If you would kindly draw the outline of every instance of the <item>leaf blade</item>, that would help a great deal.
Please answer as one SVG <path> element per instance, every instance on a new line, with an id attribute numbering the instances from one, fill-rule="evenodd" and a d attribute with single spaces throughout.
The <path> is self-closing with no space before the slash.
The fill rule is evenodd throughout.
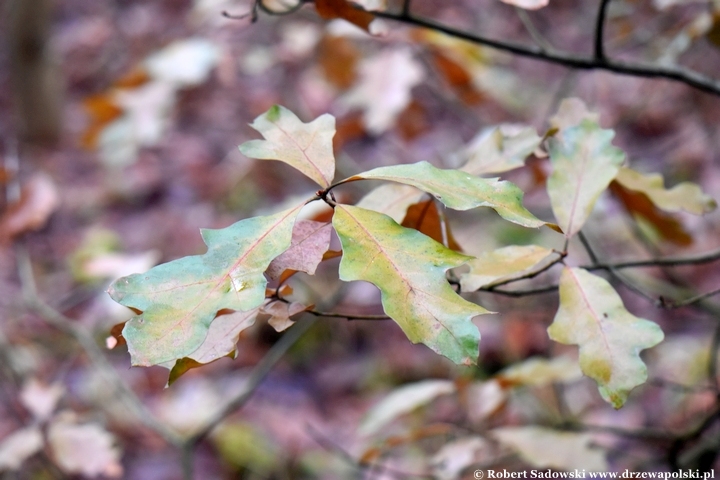
<path id="1" fill-rule="evenodd" d="M 325 113 L 309 123 L 303 123 L 293 112 L 286 108 L 275 104 L 265 113 L 257 117 L 250 126 L 262 134 L 265 140 L 251 140 L 239 146 L 240 151 L 245 155 L 251 158 L 267 160 L 278 160 L 292 166 L 310 178 L 324 188 L 328 187 L 334 178 L 335 168 L 335 162 L 332 143 L 332 139 L 335 134 L 335 118 L 331 115 Z"/>
<path id="2" fill-rule="evenodd" d="M 150 366 L 176 360 L 192 354 L 206 339 L 210 325 L 219 311 L 224 309 L 247 311 L 259 306 L 264 300 L 267 281 L 263 274 L 270 262 L 289 247 L 294 223 L 302 205 L 272 215 L 246 219 L 220 230 L 202 230 L 202 236 L 209 249 L 205 254 L 181 258 L 158 266 L 143 274 L 134 274 L 115 281 L 108 291 L 114 301 L 141 312 L 126 323 L 123 331 L 134 365 Z"/>
<path id="3" fill-rule="evenodd" d="M 398 324 L 413 343 L 422 342 L 433 350 L 459 364 L 473 364 L 478 355 L 479 332 L 471 320 L 474 316 L 489 312 L 483 308 L 466 301 L 454 292 L 445 278 L 446 270 L 461 265 L 471 258 L 450 250 L 419 232 L 399 225 L 388 216 L 357 207 L 337 205 L 333 218 L 333 224 L 342 243 L 343 255 L 340 265 L 340 278 L 345 281 L 362 280 L 371 282 L 381 290 L 383 309 Z"/>
<path id="4" fill-rule="evenodd" d="M 515 185 L 509 182 L 476 177 L 462 171 L 449 169 L 440 169 L 424 161 L 413 164 L 380 167 L 351 177 L 345 181 L 364 179 L 386 180 L 412 186 L 431 194 L 448 207 L 457 210 L 467 210 L 482 206 L 493 208 L 501 216 L 507 220 L 531 228 L 536 228 L 545 224 L 522 206 L 523 192 Z"/>
<path id="5" fill-rule="evenodd" d="M 691 182 L 682 182 L 669 189 L 664 187 L 664 179 L 659 173 L 644 175 L 632 169 L 622 166 L 614 180 L 627 189 L 645 194 L 655 206 L 665 211 L 673 213 L 683 211 L 697 215 L 711 212 L 717 208 L 717 202 L 703 191 L 700 186 Z"/>
<path id="6" fill-rule="evenodd" d="M 558 136 L 550 139 L 549 153 L 553 171 L 547 182 L 547 188 L 553 211 L 560 227 L 565 233 L 566 238 L 570 238 L 580 230 L 590 214 L 600 194 L 605 190 L 616 175 L 625 157 L 625 153 L 610 144 L 614 131 L 601 129 L 598 124 L 589 120 L 583 120 L 579 125 L 561 130 Z"/>
<path id="7" fill-rule="evenodd" d="M 658 325 L 651 321 L 636 317 L 626 310 L 619 296 L 607 281 L 582 269 L 566 267 L 561 274 L 559 291 L 560 295 L 560 306 L 553 322 L 547 330 L 550 338 L 560 343 L 578 345 L 580 350 L 579 361 L 583 373 L 596 381 L 603 399 L 618 409 L 622 406 L 633 388 L 645 382 L 647 378 L 647 369 L 639 355 L 640 351 L 655 346 L 663 340 L 664 336 Z"/>

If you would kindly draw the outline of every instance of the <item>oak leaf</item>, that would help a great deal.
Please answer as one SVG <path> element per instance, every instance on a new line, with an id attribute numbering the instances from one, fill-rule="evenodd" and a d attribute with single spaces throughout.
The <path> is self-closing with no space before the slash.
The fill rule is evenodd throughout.
<path id="1" fill-rule="evenodd" d="M 156 267 L 143 274 L 136 274 L 119 279 L 111 285 L 109 292 L 112 299 L 140 313 L 125 324 L 123 332 L 134 365 L 146 366 L 160 364 L 187 357 L 200 347 L 207 336 L 211 324 L 220 310 L 250 311 L 264 302 L 267 281 L 263 274 L 271 262 L 290 246 L 293 226 L 302 205 L 272 215 L 246 219 L 220 230 L 202 230 L 203 239 L 208 246 L 208 253 L 182 258 Z"/>
<path id="2" fill-rule="evenodd" d="M 292 166 L 310 178 L 324 188 L 328 187 L 334 178 L 335 168 L 332 139 L 335 133 L 335 118 L 328 114 L 324 114 L 309 123 L 304 123 L 291 111 L 279 105 L 275 105 L 266 112 L 255 119 L 251 126 L 262 134 L 265 140 L 253 140 L 243 143 L 239 148 L 242 153 L 250 158 L 282 161 Z"/>
<path id="3" fill-rule="evenodd" d="M 464 263 L 471 258 L 453 251 L 415 230 L 404 228 L 385 215 L 353 206 L 336 205 L 333 224 L 342 244 L 343 256 L 340 265 L 340 279 L 345 281 L 364 280 L 372 283 L 381 290 L 383 310 L 401 327 L 412 343 L 422 342 L 436 352 L 460 364 L 475 364 L 478 355 L 479 331 L 471 321 L 474 316 L 487 313 L 486 309 L 465 300 L 455 292 L 445 278 L 445 272 Z"/>
<path id="4" fill-rule="evenodd" d="M 616 408 L 622 407 L 632 389 L 647 380 L 647 368 L 639 356 L 642 350 L 655 346 L 663 340 L 663 333 L 656 323 L 635 316 L 626 310 L 620 297 L 607 281 L 583 269 L 566 267 L 561 274 L 559 289 L 560 305 L 553 322 L 548 329 L 549 338 L 561 343 L 578 345 L 580 366 L 584 374 L 594 379 L 597 383 L 602 397 Z"/>

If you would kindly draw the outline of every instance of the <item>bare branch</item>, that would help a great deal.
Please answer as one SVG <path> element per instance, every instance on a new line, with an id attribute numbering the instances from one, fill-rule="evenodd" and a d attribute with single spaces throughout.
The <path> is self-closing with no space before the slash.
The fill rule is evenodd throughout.
<path id="1" fill-rule="evenodd" d="M 610 3 L 610 0 L 601 0 L 597 17 L 596 22 L 594 49 L 595 60 L 599 62 L 606 62 L 606 57 L 604 49 L 604 29 L 607 13 L 607 9 Z"/>
<path id="2" fill-rule="evenodd" d="M 628 62 L 604 58 L 600 60 L 594 57 L 582 56 L 556 51 L 545 51 L 541 47 L 524 45 L 512 42 L 487 38 L 470 32 L 457 29 L 429 19 L 420 18 L 408 13 L 394 13 L 382 11 L 372 12 L 377 17 L 419 27 L 430 29 L 477 44 L 504 51 L 520 56 L 556 64 L 571 68 L 582 70 L 602 70 L 624 75 L 646 78 L 658 78 L 682 83 L 702 91 L 716 95 L 720 95 L 720 81 L 686 68 L 675 66 L 666 66 L 637 62 Z"/>

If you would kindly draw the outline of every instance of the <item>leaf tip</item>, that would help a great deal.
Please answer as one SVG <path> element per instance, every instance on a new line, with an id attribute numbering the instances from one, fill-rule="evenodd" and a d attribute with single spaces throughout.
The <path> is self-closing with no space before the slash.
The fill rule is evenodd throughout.
<path id="1" fill-rule="evenodd" d="M 273 122 L 277 121 L 280 117 L 282 107 L 276 104 L 275 103 L 266 113 L 266 117 L 268 121 Z"/>

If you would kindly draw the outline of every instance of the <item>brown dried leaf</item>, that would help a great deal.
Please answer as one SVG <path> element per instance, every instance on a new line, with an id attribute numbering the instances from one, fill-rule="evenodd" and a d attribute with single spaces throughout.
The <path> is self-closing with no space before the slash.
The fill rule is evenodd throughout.
<path id="1" fill-rule="evenodd" d="M 329 247 L 332 230 L 331 224 L 305 220 L 299 220 L 294 226 L 292 234 L 291 247 L 271 262 L 266 272 L 269 278 L 274 280 L 279 279 L 286 270 L 302 271 L 311 275 L 315 273 L 318 264 L 323 260 L 323 256 Z"/>
<path id="2" fill-rule="evenodd" d="M 277 332 L 281 332 L 292 326 L 295 323 L 290 317 L 307 310 L 312 306 L 307 306 L 297 302 L 286 303 L 281 301 L 276 301 L 262 307 L 261 306 L 260 312 L 271 316 L 268 322 Z"/>
<path id="3" fill-rule="evenodd" d="M 443 224 L 434 198 L 410 206 L 401 225 L 407 228 L 411 228 L 420 231 L 434 240 L 442 244 L 446 243 L 449 248 L 456 251 L 462 251 L 461 247 L 455 240 L 449 227 L 449 224 L 445 223 L 445 235 L 443 235 Z"/>
<path id="4" fill-rule="evenodd" d="M 51 215 L 57 208 L 60 202 L 57 188 L 51 178 L 43 173 L 35 173 L 22 189 L 21 198 L 17 202 L 9 206 L 0 219 L 0 242 L 6 242 L 24 233 L 41 229 L 46 223 Z"/>
<path id="5" fill-rule="evenodd" d="M 466 67 L 456 60 L 445 54 L 440 49 L 433 49 L 431 52 L 433 63 L 437 70 L 462 101 L 469 105 L 474 105 L 484 101 L 484 95 L 475 88 L 473 76 Z"/>
<path id="6" fill-rule="evenodd" d="M 666 213 L 658 209 L 648 197 L 643 193 L 630 190 L 624 187 L 614 180 L 610 185 L 609 189 L 620 201 L 628 212 L 634 216 L 638 216 L 653 226 L 664 239 L 676 245 L 683 246 L 687 246 L 693 243 L 693 238 L 680 222 L 674 215 Z"/>
<path id="7" fill-rule="evenodd" d="M 359 51 L 351 39 L 345 37 L 335 36 L 325 36 L 318 45 L 318 63 L 328 81 L 333 85 L 342 90 L 347 89 L 352 86 L 356 78 L 356 68 L 361 55 Z M 338 124 L 338 132 L 340 129 Z"/>
<path id="8" fill-rule="evenodd" d="M 343 19 L 369 32 L 369 25 L 375 18 L 373 14 L 356 7 L 346 0 L 315 0 L 315 7 L 320 17 L 327 20 L 338 18 Z"/>

